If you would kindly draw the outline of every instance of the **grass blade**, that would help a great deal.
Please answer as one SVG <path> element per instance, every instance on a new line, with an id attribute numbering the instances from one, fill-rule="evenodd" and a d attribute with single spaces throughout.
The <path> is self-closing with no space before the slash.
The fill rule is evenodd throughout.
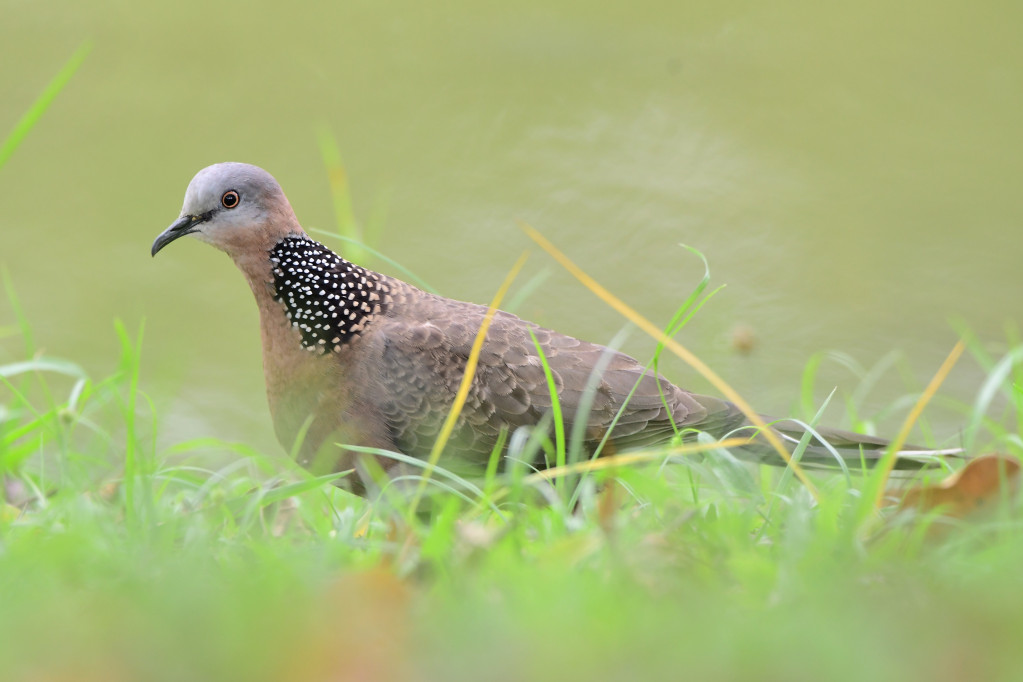
<path id="1" fill-rule="evenodd" d="M 943 383 L 965 349 L 965 342 L 960 338 L 939 368 L 902 425 L 895 438 L 891 441 L 885 454 L 878 464 L 879 475 L 871 479 L 877 486 L 874 498 L 874 509 L 879 509 L 882 505 L 888 479 L 894 467 L 895 461 L 899 451 L 908 438 L 909 432 L 927 404 Z"/>
<path id="2" fill-rule="evenodd" d="M 85 41 L 74 53 L 50 82 L 42 93 L 22 117 L 0 145 L 0 168 L 2 168 L 26 136 L 37 123 L 56 97 L 64 88 L 79 68 L 91 49 L 91 42 Z"/>
<path id="3" fill-rule="evenodd" d="M 436 465 L 443 450 L 454 429 L 455 423 L 467 398 L 483 343 L 492 320 L 509 288 L 526 261 L 529 253 L 523 253 L 515 263 L 496 293 L 487 310 L 470 352 L 462 379 L 454 401 L 431 451 L 427 466 L 410 508 L 410 518 L 414 516 L 433 469 Z"/>
<path id="4" fill-rule="evenodd" d="M 524 223 L 519 223 L 523 230 L 568 271 L 602 300 L 655 339 L 659 341 L 703 376 L 729 400 L 734 403 L 753 424 L 760 429 L 761 433 L 787 464 L 793 468 L 795 474 L 811 493 L 815 499 L 819 499 L 819 493 L 799 464 L 793 461 L 789 453 L 777 435 L 749 405 L 743 398 L 701 360 L 690 351 L 666 335 L 652 323 L 604 288 L 569 259 L 548 240 L 535 229 Z"/>

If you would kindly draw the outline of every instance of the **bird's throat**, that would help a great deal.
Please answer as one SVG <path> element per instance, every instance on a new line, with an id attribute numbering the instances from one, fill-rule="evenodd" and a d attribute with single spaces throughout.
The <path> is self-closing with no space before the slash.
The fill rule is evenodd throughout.
<path id="1" fill-rule="evenodd" d="M 345 260 L 325 246 L 305 236 L 292 236 L 279 241 L 269 252 L 275 301 L 281 304 L 292 327 L 300 331 L 302 347 L 309 351 L 324 354 L 341 351 L 345 345 L 362 332 L 375 316 L 385 312 L 392 296 L 386 277 Z"/>

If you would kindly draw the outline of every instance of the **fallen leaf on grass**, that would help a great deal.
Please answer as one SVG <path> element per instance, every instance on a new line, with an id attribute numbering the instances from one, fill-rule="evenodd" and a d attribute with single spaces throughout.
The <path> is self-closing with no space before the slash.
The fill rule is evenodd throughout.
<path id="1" fill-rule="evenodd" d="M 990 454 L 973 459 L 962 468 L 936 485 L 914 487 L 906 491 L 899 504 L 899 510 L 912 509 L 928 511 L 940 508 L 945 515 L 961 518 L 971 513 L 993 507 L 1004 496 L 1012 496 L 1019 490 L 1021 463 L 1016 457 L 1000 454 Z"/>

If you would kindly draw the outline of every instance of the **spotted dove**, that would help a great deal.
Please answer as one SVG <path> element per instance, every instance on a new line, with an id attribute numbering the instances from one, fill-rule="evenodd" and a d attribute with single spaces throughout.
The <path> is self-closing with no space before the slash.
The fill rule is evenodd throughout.
<path id="1" fill-rule="evenodd" d="M 360 445 L 426 458 L 453 401 L 487 307 L 437 296 L 345 260 L 304 232 L 278 182 L 262 168 L 240 163 L 220 163 L 201 170 L 188 185 L 180 217 L 153 242 L 152 255 L 180 237 L 191 234 L 227 253 L 246 277 L 259 309 L 268 401 L 278 439 L 288 451 L 299 441 L 299 462 L 349 469 L 363 456 L 336 444 Z M 609 434 L 607 452 L 667 443 L 679 429 L 700 430 L 720 437 L 749 424 L 733 403 L 684 391 L 627 355 L 541 327 L 504 312 L 497 313 L 485 338 L 466 402 L 444 454 L 485 463 L 503 432 L 549 423 L 552 400 L 534 335 L 553 374 L 568 433 L 576 419 L 585 419 L 585 449 L 591 452 Z M 877 460 L 888 441 L 843 431 L 821 431 L 837 453 L 853 462 Z M 737 452 L 775 465 L 782 461 L 763 443 L 757 440 Z M 816 440 L 805 450 L 803 461 L 834 465 L 834 454 Z M 791 448 L 804 432 L 797 423 L 782 420 L 773 426 Z M 899 457 L 896 465 L 909 468 L 920 466 L 917 459 Z M 580 404 L 592 401 L 586 414 L 578 414 Z M 389 468 L 391 460 L 380 459 L 381 466 Z"/>

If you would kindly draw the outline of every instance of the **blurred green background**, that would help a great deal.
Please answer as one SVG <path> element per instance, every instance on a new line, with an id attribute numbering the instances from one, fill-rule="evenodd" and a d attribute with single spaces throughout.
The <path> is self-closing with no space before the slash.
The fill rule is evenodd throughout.
<path id="1" fill-rule="evenodd" d="M 982 338 L 1003 339 L 1005 323 L 1019 321 L 1023 155 L 1021 6 L 1005 3 L 593 2 L 200 2 L 148 3 L 0 1 L 0 130 L 9 130 L 73 51 L 87 39 L 93 47 L 83 66 L 0 174 L 0 253 L 42 347 L 104 373 L 116 362 L 115 316 L 132 327 L 147 319 L 142 382 L 162 413 L 164 439 L 211 434 L 275 451 L 263 394 L 256 312 L 245 284 L 224 256 L 196 242 L 181 242 L 152 260 L 151 240 L 177 216 L 185 187 L 197 169 L 230 159 L 260 164 L 278 177 L 306 228 L 333 229 L 333 208 L 316 132 L 330 129 L 345 160 L 358 216 L 387 210 L 379 248 L 452 297 L 487 302 L 518 253 L 533 246 L 515 225 L 520 218 L 536 226 L 600 281 L 652 319 L 663 323 L 703 274 L 700 262 L 675 245 L 684 241 L 708 255 L 715 283 L 727 283 L 681 338 L 765 413 L 791 409 L 803 364 L 816 351 L 837 348 L 869 367 L 894 348 L 906 352 L 909 381 L 925 381 L 956 339 L 948 319 L 961 318 Z M 606 343 L 623 326 L 621 320 L 538 252 L 529 262 L 529 277 L 548 269 L 550 277 L 516 312 L 567 333 Z M 757 343 L 748 357 L 734 352 L 730 336 L 737 325 L 751 328 Z M 968 398 L 980 376 L 960 367 L 946 390 Z M 706 389 L 685 367 L 671 365 L 666 372 L 684 386 Z M 879 401 L 906 392 L 895 377 L 877 390 Z M 652 345 L 634 333 L 625 348 L 645 358 Z M 821 388 L 849 379 L 832 366 Z M 7 338 L 0 353 L 16 359 L 21 346 Z"/>

